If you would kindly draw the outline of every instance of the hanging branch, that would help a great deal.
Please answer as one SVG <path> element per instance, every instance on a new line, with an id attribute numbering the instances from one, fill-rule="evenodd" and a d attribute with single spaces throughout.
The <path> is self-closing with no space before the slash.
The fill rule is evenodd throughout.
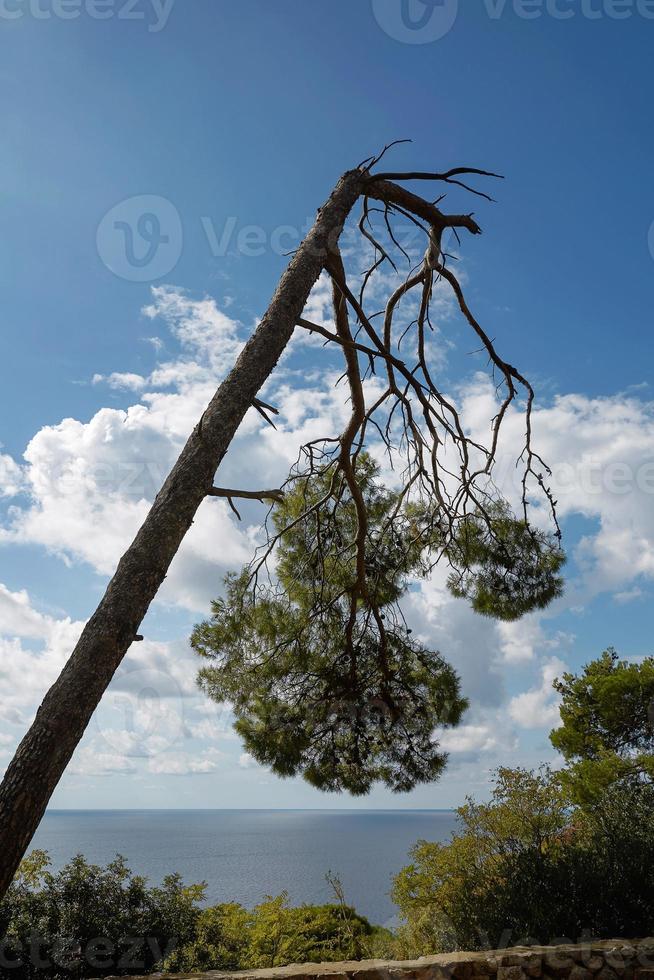
<path id="1" fill-rule="evenodd" d="M 334 330 L 299 315 L 297 326 L 319 336 L 342 356 L 351 412 L 342 432 L 307 442 L 282 490 L 283 500 L 272 508 L 266 542 L 241 574 L 227 580 L 227 595 L 216 608 L 213 619 L 195 628 L 193 645 L 211 664 L 200 671 L 200 684 L 215 700 L 231 702 L 247 751 L 282 776 L 301 774 L 314 786 L 331 791 L 367 792 L 376 780 L 399 792 L 438 777 L 446 761 L 433 735 L 435 728 L 458 723 L 465 706 L 453 668 L 413 639 L 398 604 L 412 577 L 426 575 L 440 559 L 451 565 L 450 587 L 454 594 L 467 597 L 477 611 L 509 620 L 549 603 L 562 589 L 558 572 L 563 560 L 553 497 L 543 474 L 550 472 L 532 446 L 533 389 L 524 376 L 500 356 L 492 340 L 473 315 L 441 244 L 446 230 L 482 233 L 472 214 L 450 214 L 394 181 L 434 179 L 491 199 L 458 179 L 461 175 L 496 176 L 483 171 L 460 168 L 443 173 L 369 174 L 375 162 L 365 163 L 358 247 L 348 242 L 349 265 L 363 252 L 372 256 L 363 271 L 346 267 L 337 242 L 333 242 L 324 269 L 331 281 Z M 451 290 L 464 321 L 479 340 L 498 381 L 499 410 L 489 421 L 489 439 L 481 440 L 470 435 L 455 400 L 442 389 L 430 357 L 434 325 L 432 308 L 435 288 Z M 524 398 L 525 439 L 518 452 L 521 475 L 521 518 L 516 517 L 493 481 L 501 431 L 511 405 L 519 409 Z M 553 539 L 531 525 L 529 507 L 533 483 L 551 510 Z M 409 221 L 424 237 L 424 251 L 418 261 L 399 243 L 398 217 Z M 382 450 L 393 468 L 401 467 L 395 490 L 382 485 L 372 454 Z M 391 244 L 383 244 L 373 216 L 380 214 Z M 397 271 L 403 258 L 410 268 L 404 280 Z M 380 286 L 386 290 L 385 307 L 377 309 Z"/>
<path id="2" fill-rule="evenodd" d="M 481 234 L 473 214 L 450 214 L 402 185 L 406 181 L 435 182 L 491 200 L 466 178 L 496 176 L 470 167 L 439 172 L 370 173 L 393 144 L 342 177 L 283 275 L 268 310 L 195 427 L 58 678 L 45 697 L 0 786 L 0 899 L 4 895 L 51 797 L 100 700 L 131 644 L 202 502 L 209 496 L 225 497 L 236 512 L 236 498 L 272 501 L 273 529 L 262 552 L 231 591 L 240 612 L 225 635 L 227 644 L 251 628 L 250 662 L 238 664 L 238 642 L 230 697 L 243 711 L 242 724 L 264 758 L 285 775 L 302 766 L 314 785 L 364 792 L 380 777 L 398 791 L 438 775 L 446 761 L 432 740 L 433 723 L 455 724 L 464 708 L 455 673 L 440 657 L 412 641 L 397 604 L 409 575 L 421 574 L 443 557 L 458 570 L 452 587 L 471 597 L 476 608 L 509 618 L 549 601 L 559 588 L 556 572 L 562 559 L 529 521 L 532 482 L 550 508 L 556 533 L 560 537 L 546 466 L 532 446 L 533 390 L 522 374 L 503 358 L 471 312 L 442 247 L 444 232 Z M 303 447 L 296 467 L 279 491 L 239 491 L 213 487 L 215 474 L 247 412 L 253 406 L 271 426 L 277 411 L 257 398 L 298 325 L 320 335 L 343 356 L 352 412 L 342 435 L 326 434 Z M 428 355 L 434 288 L 449 285 L 465 321 L 479 339 L 498 378 L 500 404 L 486 445 L 469 436 L 454 399 L 442 390 Z M 492 481 L 501 431 L 510 407 L 517 405 L 524 396 L 525 439 L 520 449 L 522 520 L 513 519 Z M 346 221 L 359 198 L 364 209 L 358 226 L 362 248 L 373 255 L 361 277 L 345 267 L 337 245 Z M 323 269 L 331 277 L 336 330 L 307 321 L 302 315 L 311 291 Z M 288 551 L 278 567 L 281 604 L 257 605 L 260 572 L 277 546 Z M 380 488 L 367 446 L 383 450 L 394 467 L 402 460 L 398 491 Z M 424 236 L 425 253 L 412 269 L 410 252 L 399 244 L 399 218 Z M 261 710 L 272 713 L 258 734 L 248 713 L 255 693 Z M 372 303 L 389 269 L 395 279 L 381 311 Z M 276 635 L 258 636 L 260 607 L 276 624 Z M 364 378 L 369 369 L 380 389 L 369 399 Z M 406 280 L 397 282 L 396 271 L 404 260 L 410 264 Z M 291 753 L 284 759 L 274 755 L 281 744 Z M 380 214 L 384 229 L 374 229 Z"/>

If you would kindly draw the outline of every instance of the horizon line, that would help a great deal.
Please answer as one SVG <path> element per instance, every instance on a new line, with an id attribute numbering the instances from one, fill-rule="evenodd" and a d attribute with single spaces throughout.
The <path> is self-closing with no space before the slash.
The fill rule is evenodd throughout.
<path id="1" fill-rule="evenodd" d="M 244 807 L 92 807 L 48 807 L 44 815 L 48 813 L 75 813 L 86 812 L 90 813 L 109 812 L 237 812 L 243 811 L 258 812 L 320 812 L 327 813 L 331 812 L 376 813 L 412 813 L 455 812 L 458 807 L 379 808 L 335 807 Z"/>

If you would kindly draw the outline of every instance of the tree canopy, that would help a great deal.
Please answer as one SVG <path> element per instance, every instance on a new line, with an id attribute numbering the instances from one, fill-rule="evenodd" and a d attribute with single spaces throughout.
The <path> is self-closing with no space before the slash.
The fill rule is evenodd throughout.
<path id="1" fill-rule="evenodd" d="M 0 976 L 10 976 L 17 980 L 37 976 L 46 978 L 69 977 L 92 977 L 104 974 L 141 974 L 152 971 L 177 944 L 192 941 L 199 909 L 205 890 L 204 884 L 185 885 L 178 874 L 167 875 L 160 886 L 150 886 L 144 877 L 133 874 L 121 856 L 103 867 L 88 862 L 81 854 L 56 871 L 51 870 L 49 855 L 37 849 L 23 860 L 12 884 L 0 906 Z"/>
<path id="2" fill-rule="evenodd" d="M 366 919 L 349 906 L 335 904 L 290 906 L 286 892 L 276 897 L 269 897 L 249 911 L 237 903 L 225 903 L 202 910 L 197 919 L 193 940 L 175 950 L 166 960 L 164 966 L 167 971 L 180 972 L 272 968 L 294 963 L 323 962 L 362 958 L 375 931 Z"/>
<path id="3" fill-rule="evenodd" d="M 437 778 L 446 761 L 432 735 L 435 725 L 456 725 L 465 707 L 456 673 L 440 656 L 415 640 L 394 605 L 407 590 L 409 574 L 422 574 L 424 563 L 416 520 L 408 513 L 396 515 L 397 495 L 380 486 L 372 460 L 362 454 L 357 464 L 357 477 L 368 515 L 364 588 L 360 588 L 356 553 L 350 544 L 356 535 L 356 508 L 346 487 L 332 487 L 332 474 L 300 480 L 274 509 L 273 521 L 279 536 L 275 581 L 250 568 L 227 580 L 226 597 L 214 602 L 212 619 L 195 627 L 191 645 L 211 663 L 200 671 L 200 685 L 215 699 L 233 704 L 237 729 L 249 753 L 283 777 L 301 773 L 314 787 L 364 794 L 379 779 L 396 791 L 408 790 L 417 783 Z"/>
<path id="4" fill-rule="evenodd" d="M 319 789 L 364 794 L 379 780 L 395 791 L 408 791 L 417 784 L 438 778 L 446 762 L 433 730 L 458 724 L 466 705 L 456 673 L 439 653 L 428 649 L 413 636 L 398 605 L 413 580 L 425 575 L 443 557 L 462 570 L 452 576 L 453 592 L 469 595 L 480 611 L 511 619 L 550 600 L 561 589 L 557 571 L 563 559 L 558 546 L 532 531 L 504 505 L 495 507 L 490 522 L 472 516 L 461 523 L 461 534 L 445 542 L 436 512 L 423 501 L 411 501 L 380 483 L 379 468 L 368 454 L 360 451 L 354 460 L 355 490 L 335 465 L 313 475 L 298 474 L 272 512 L 273 535 L 262 556 L 239 574 L 227 577 L 225 597 L 213 602 L 212 617 L 194 628 L 192 647 L 210 663 L 199 671 L 199 684 L 213 699 L 233 705 L 237 730 L 252 756 L 281 776 L 301 775 Z M 268 558 L 274 557 L 274 574 L 267 573 Z"/>
<path id="5" fill-rule="evenodd" d="M 566 673 L 553 685 L 561 696 L 560 714 L 562 725 L 551 732 L 550 741 L 569 763 L 564 775 L 574 797 L 581 803 L 588 803 L 598 798 L 605 789 L 615 784 L 654 783 L 654 657 L 648 657 L 638 663 L 621 660 L 613 648 L 609 648 L 600 657 L 586 665 L 580 674 Z"/>
<path id="6" fill-rule="evenodd" d="M 536 609 L 543 609 L 563 593 L 563 581 L 559 573 L 565 561 L 565 554 L 552 536 L 530 526 L 527 521 L 516 517 L 505 500 L 495 499 L 487 507 L 485 517 L 478 512 L 464 517 L 448 549 L 448 556 L 455 567 L 447 582 L 453 594 L 468 599 L 476 612 L 505 621 L 513 621 Z"/>
<path id="7" fill-rule="evenodd" d="M 154 971 L 189 972 L 262 968 L 299 963 L 362 958 L 372 953 L 376 942 L 390 940 L 390 933 L 372 925 L 345 902 L 339 882 L 328 877 L 339 901 L 324 904 L 291 906 L 287 895 L 269 896 L 250 910 L 233 901 L 203 908 L 206 887 L 203 883 L 185 885 L 179 875 L 170 873 L 159 887 L 150 886 L 145 878 L 133 874 L 120 856 L 103 868 L 77 856 L 55 873 L 46 852 L 36 850 L 25 858 L 0 908 L 0 976 L 21 980 L 38 977 L 44 980 L 137 974 Z"/>

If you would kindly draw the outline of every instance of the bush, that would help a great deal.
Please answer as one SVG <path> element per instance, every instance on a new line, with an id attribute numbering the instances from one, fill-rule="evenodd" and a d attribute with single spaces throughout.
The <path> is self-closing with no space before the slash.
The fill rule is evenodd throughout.
<path id="1" fill-rule="evenodd" d="M 48 854 L 37 850 L 25 859 L 0 909 L 0 976 L 14 980 L 98 977 L 104 974 L 142 974 L 155 970 L 192 972 L 215 969 L 228 970 L 279 966 L 300 962 L 315 962 L 362 958 L 370 953 L 374 943 L 388 943 L 390 933 L 374 928 L 342 900 L 337 904 L 289 906 L 286 895 L 268 898 L 251 911 L 234 902 L 201 909 L 205 884 L 185 886 L 178 874 L 166 877 L 161 887 L 148 887 L 146 879 L 132 874 L 120 856 L 104 868 L 90 864 L 79 855 L 57 873 L 50 872 Z"/>
<path id="2" fill-rule="evenodd" d="M 0 974 L 18 980 L 24 977 L 97 976 L 107 973 L 116 974 L 144 973 L 154 968 L 175 946 L 192 941 L 205 885 L 184 886 L 179 875 L 168 875 L 160 887 L 148 888 L 146 879 L 132 874 L 120 856 L 104 868 L 88 863 L 80 854 L 55 874 L 49 870 L 49 858 L 45 852 L 35 850 L 23 863 L 0 908 L 0 923 L 3 935 Z"/>
<path id="3" fill-rule="evenodd" d="M 644 786 L 608 790 L 592 810 L 583 811 L 572 805 L 558 775 L 544 768 L 538 772 L 499 769 L 490 804 L 478 804 L 471 800 L 458 811 L 463 828 L 446 844 L 419 842 L 412 852 L 413 862 L 395 878 L 393 896 L 405 920 L 396 945 L 397 956 L 408 957 L 458 949 L 495 948 L 510 945 L 547 944 L 559 940 L 578 941 L 581 937 L 612 938 L 651 935 L 654 930 L 654 830 L 650 816 L 654 802 L 654 790 Z"/>
<path id="4" fill-rule="evenodd" d="M 192 972 L 197 970 L 268 968 L 297 963 L 334 961 L 360 958 L 367 953 L 367 941 L 374 933 L 368 921 L 346 905 L 329 904 L 318 906 L 307 905 L 289 907 L 286 894 L 274 898 L 270 897 L 249 912 L 239 905 L 223 905 L 203 911 L 198 920 L 195 941 L 178 949 L 166 960 L 165 969 L 172 971 Z"/>

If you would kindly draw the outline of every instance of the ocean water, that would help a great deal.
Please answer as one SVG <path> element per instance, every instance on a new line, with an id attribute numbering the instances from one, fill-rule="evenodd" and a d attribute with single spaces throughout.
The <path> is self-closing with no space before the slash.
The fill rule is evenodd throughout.
<path id="1" fill-rule="evenodd" d="M 328 871 L 340 877 L 348 902 L 374 923 L 392 925 L 396 911 L 389 895 L 393 875 L 408 862 L 409 850 L 420 839 L 446 841 L 456 826 L 456 815 L 452 811 L 256 810 L 151 810 L 47 811 L 31 846 L 48 850 L 56 869 L 80 852 L 92 863 L 105 864 L 120 852 L 134 872 L 145 875 L 156 885 L 168 872 L 179 871 L 186 883 L 206 881 L 208 902 L 237 901 L 250 908 L 265 897 L 287 891 L 292 904 L 329 902 L 334 896 L 324 877 Z"/>

